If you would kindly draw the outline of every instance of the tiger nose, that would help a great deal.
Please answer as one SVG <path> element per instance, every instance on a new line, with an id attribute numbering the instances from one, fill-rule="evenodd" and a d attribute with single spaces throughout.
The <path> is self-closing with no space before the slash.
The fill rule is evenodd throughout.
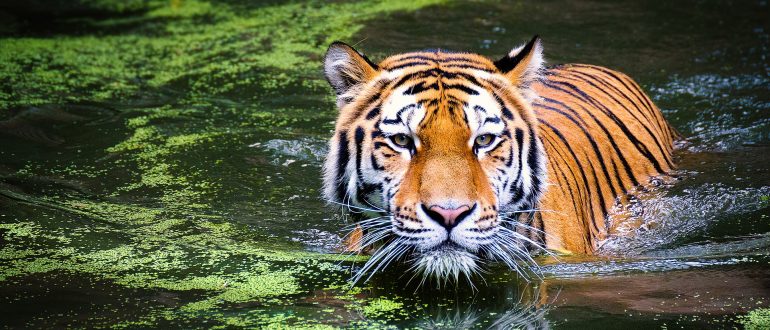
<path id="1" fill-rule="evenodd" d="M 422 205 L 423 211 L 433 220 L 445 227 L 449 231 L 470 214 L 475 207 L 475 203 L 473 207 L 465 205 L 455 208 L 445 208 L 438 205 L 433 205 L 427 208 L 423 203 Z"/>

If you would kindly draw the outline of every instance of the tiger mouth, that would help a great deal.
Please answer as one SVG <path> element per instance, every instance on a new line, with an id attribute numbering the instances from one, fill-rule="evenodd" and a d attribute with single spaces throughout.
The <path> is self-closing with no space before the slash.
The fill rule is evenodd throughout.
<path id="1" fill-rule="evenodd" d="M 427 277 L 433 277 L 437 279 L 446 281 L 451 278 L 457 280 L 461 274 L 469 278 L 471 274 L 476 273 L 479 267 L 479 257 L 457 243 L 447 240 L 434 247 L 430 248 L 419 253 L 412 267 Z"/>
<path id="2" fill-rule="evenodd" d="M 424 254 L 427 253 L 452 253 L 458 250 L 462 251 L 466 251 L 466 248 L 449 239 L 448 239 L 436 245 L 421 252 Z"/>

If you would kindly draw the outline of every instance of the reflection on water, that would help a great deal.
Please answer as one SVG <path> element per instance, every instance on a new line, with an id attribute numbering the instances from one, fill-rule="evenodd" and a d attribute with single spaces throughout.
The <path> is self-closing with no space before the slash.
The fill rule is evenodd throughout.
<path id="1" fill-rule="evenodd" d="M 440 289 L 429 286 L 417 288 L 412 284 L 405 287 L 393 288 L 389 281 L 398 276 L 399 271 L 390 271 L 374 278 L 372 294 L 388 296 L 394 294 L 405 296 L 403 309 L 409 318 L 402 321 L 400 325 L 413 325 L 419 328 L 442 329 L 490 328 L 495 329 L 548 329 L 551 323 L 549 316 L 556 308 L 555 304 L 559 298 L 559 288 L 551 288 L 548 283 L 539 280 L 528 282 L 513 278 L 503 270 L 489 276 L 486 283 L 475 288 L 450 286 Z"/>
<path id="2" fill-rule="evenodd" d="M 736 324 L 734 316 L 769 304 L 770 196 L 770 45 L 767 1 L 630 1 L 462 2 L 458 1 L 320 2 L 187 1 L 99 3 L 57 6 L 53 14 L 36 2 L 0 7 L 0 73 L 0 265 L 0 324 L 31 327 L 256 327 L 274 325 L 353 327 L 484 328 L 729 328 Z M 676 154 L 682 175 L 664 189 L 643 192 L 615 210 L 613 229 L 599 256 L 559 256 L 559 260 L 540 258 L 544 279 L 527 283 L 502 268 L 477 279 L 475 291 L 467 286 L 417 289 L 397 266 L 384 271 L 364 286 L 348 288 L 350 273 L 363 261 L 354 257 L 341 261 L 336 255 L 347 217 L 326 207 L 319 195 L 321 163 L 336 114 L 331 95 L 320 72 L 320 56 L 331 39 L 344 38 L 376 60 L 393 53 L 428 47 L 475 51 L 495 57 L 540 33 L 549 63 L 578 62 L 603 65 L 628 73 L 644 86 L 671 122 L 686 138 Z"/>
<path id="3" fill-rule="evenodd" d="M 664 324 L 691 327 L 730 327 L 728 323 L 723 323 L 727 316 L 734 313 L 743 313 L 765 304 L 770 295 L 766 289 L 770 282 L 766 259 L 752 266 L 743 267 L 727 266 L 711 267 L 697 270 L 674 271 L 659 273 L 645 273 L 632 276 L 601 276 L 578 279 L 558 279 L 551 281 L 548 285 L 561 288 L 555 305 L 590 311 L 583 320 L 567 326 L 569 328 L 578 328 L 594 323 L 596 327 L 611 328 L 613 324 L 625 324 L 622 320 L 623 316 L 645 323 L 639 319 L 645 315 L 650 316 L 647 325 Z M 689 318 L 685 315 L 699 315 L 700 319 L 693 323 L 683 322 Z M 552 313 L 570 314 L 557 308 Z M 611 317 L 600 317 L 603 315 L 615 315 L 615 320 Z"/>

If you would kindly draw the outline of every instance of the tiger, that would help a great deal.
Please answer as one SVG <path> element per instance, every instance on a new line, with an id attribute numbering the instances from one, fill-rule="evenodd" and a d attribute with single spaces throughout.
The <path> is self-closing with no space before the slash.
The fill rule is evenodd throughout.
<path id="1" fill-rule="evenodd" d="M 323 167 L 323 198 L 362 216 L 346 239 L 348 251 L 369 251 L 371 256 L 355 277 L 355 281 L 397 262 L 406 262 L 411 271 L 436 279 L 456 279 L 461 275 L 469 278 L 498 260 L 521 275 L 536 264 L 531 256 L 543 253 L 593 254 L 608 235 L 608 214 L 615 203 L 626 199 L 632 189 L 650 187 L 655 179 L 674 171 L 673 149 L 678 134 L 638 84 L 623 73 L 599 66 L 584 64 L 564 64 L 545 67 L 541 38 L 537 36 L 495 61 L 478 54 L 437 49 L 391 55 L 377 64 L 348 44 L 337 41 L 330 45 L 323 60 L 324 75 L 335 93 L 338 111 L 335 127 Z"/>

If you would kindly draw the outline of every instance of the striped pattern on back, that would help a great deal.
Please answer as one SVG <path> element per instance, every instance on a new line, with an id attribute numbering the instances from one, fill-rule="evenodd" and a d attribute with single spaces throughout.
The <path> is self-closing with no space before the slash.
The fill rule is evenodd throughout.
<path id="1" fill-rule="evenodd" d="M 541 81 L 534 86 L 541 99 L 532 104 L 539 121 L 539 132 L 549 159 L 548 167 L 549 177 L 553 185 L 541 201 L 541 209 L 558 211 L 543 216 L 545 230 L 557 237 L 562 237 L 564 248 L 571 251 L 592 252 L 600 239 L 604 238 L 607 232 L 605 221 L 609 210 L 619 197 L 623 197 L 633 187 L 648 184 L 651 176 L 667 173 L 673 168 L 672 147 L 676 134 L 663 117 L 659 110 L 635 82 L 625 75 L 602 67 L 578 64 L 549 67 Z"/>

